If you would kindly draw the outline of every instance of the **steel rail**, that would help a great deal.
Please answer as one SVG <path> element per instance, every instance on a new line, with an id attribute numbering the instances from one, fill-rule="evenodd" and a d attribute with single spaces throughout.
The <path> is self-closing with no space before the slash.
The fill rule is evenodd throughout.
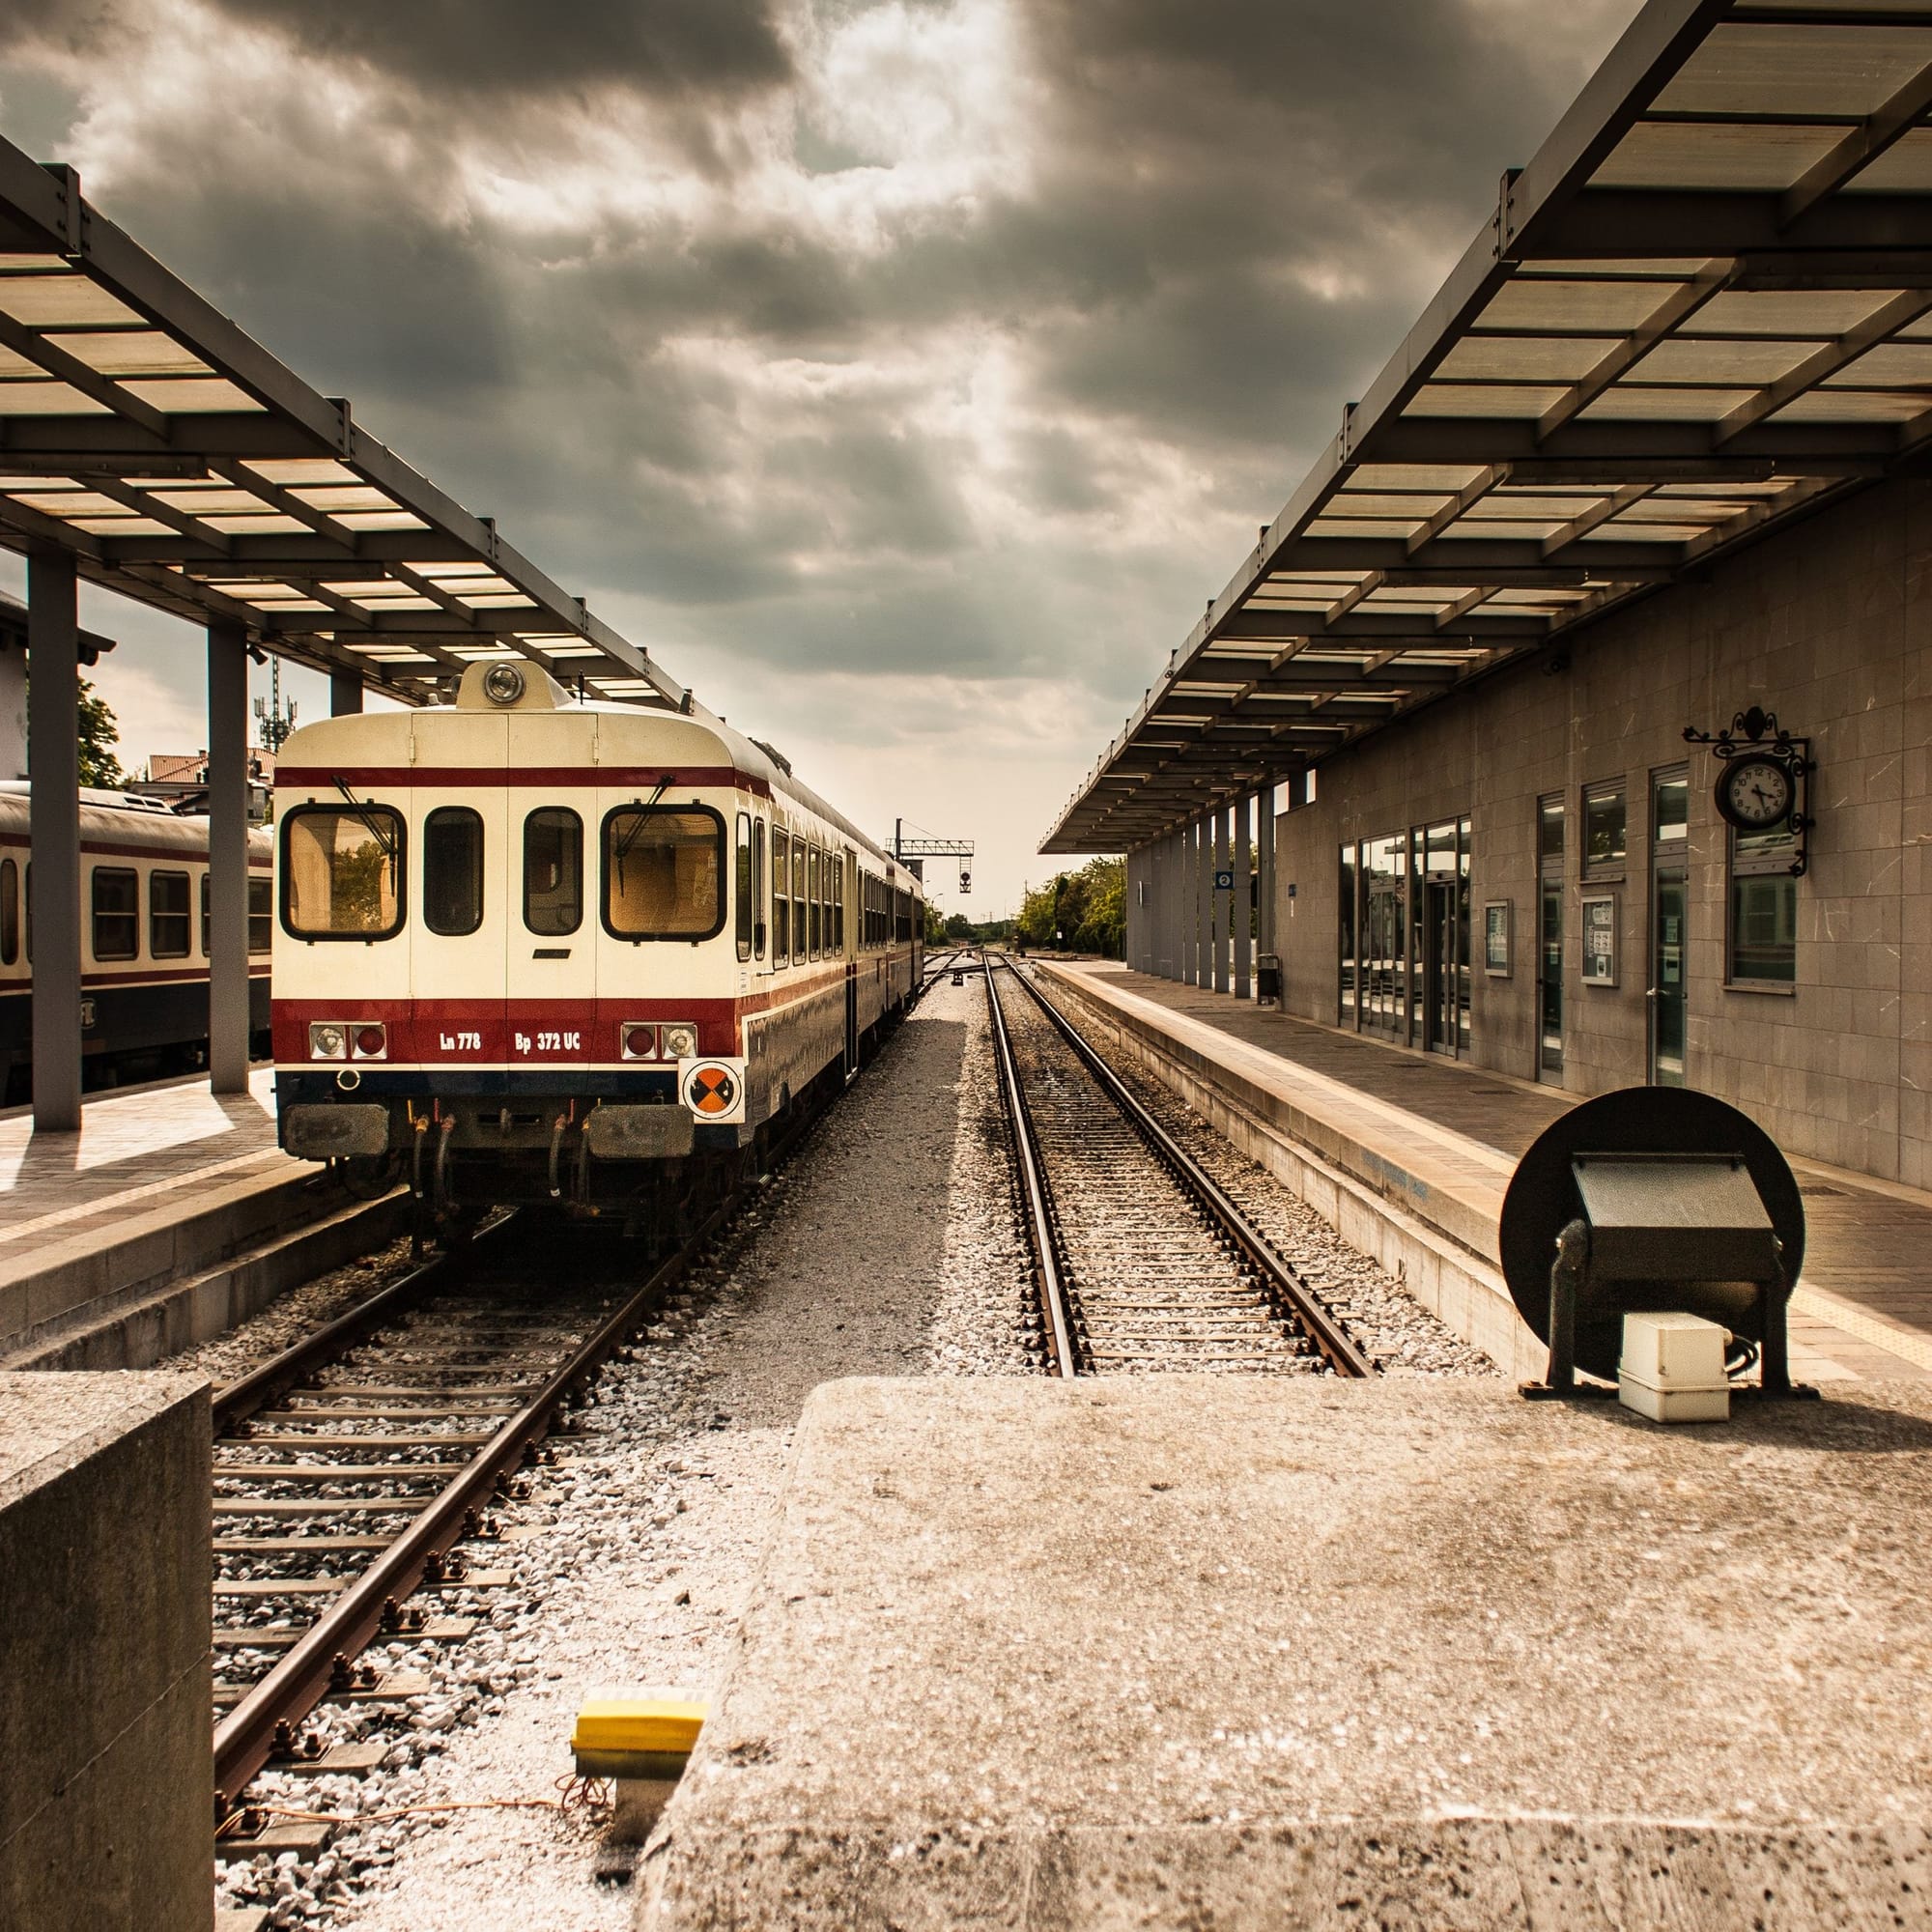
<path id="1" fill-rule="evenodd" d="M 1058 1263 L 1059 1238 L 1046 1182 L 1043 1159 L 1034 1133 L 995 981 L 995 970 L 990 956 L 982 955 L 990 1016 L 1006 1111 L 1012 1129 L 1045 1321 L 1057 1375 L 1067 1380 L 1079 1374 L 1066 1304 L 1066 1287 Z"/>
<path id="2" fill-rule="evenodd" d="M 1182 1149 L 1121 1079 L 1101 1054 L 1033 980 L 1009 967 L 1084 1065 L 1180 1185 L 1255 1268 L 1279 1315 L 1301 1326 L 1336 1375 L 1355 1378 L 1374 1377 L 1376 1366 L 1262 1232 L 1192 1155 Z"/>

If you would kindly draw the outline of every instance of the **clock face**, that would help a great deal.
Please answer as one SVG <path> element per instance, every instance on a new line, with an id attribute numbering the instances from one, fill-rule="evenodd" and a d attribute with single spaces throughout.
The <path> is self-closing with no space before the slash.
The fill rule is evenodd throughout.
<path id="1" fill-rule="evenodd" d="M 1719 782 L 1719 806 L 1724 816 L 1733 824 L 1746 830 L 1761 830 L 1777 824 L 1789 814 L 1793 804 L 1793 781 L 1787 767 L 1772 759 L 1754 756 L 1736 759 L 1727 766 Z"/>

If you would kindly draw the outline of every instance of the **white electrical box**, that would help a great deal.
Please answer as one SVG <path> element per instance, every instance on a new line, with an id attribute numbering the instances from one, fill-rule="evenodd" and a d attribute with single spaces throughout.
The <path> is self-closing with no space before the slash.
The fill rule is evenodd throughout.
<path id="1" fill-rule="evenodd" d="M 1657 1422 L 1717 1421 L 1729 1419 L 1729 1385 L 1724 1359 L 1729 1334 L 1721 1325 L 1687 1313 L 1631 1313 L 1624 1316 L 1622 1351 L 1619 1369 L 1619 1395 L 1623 1405 Z"/>

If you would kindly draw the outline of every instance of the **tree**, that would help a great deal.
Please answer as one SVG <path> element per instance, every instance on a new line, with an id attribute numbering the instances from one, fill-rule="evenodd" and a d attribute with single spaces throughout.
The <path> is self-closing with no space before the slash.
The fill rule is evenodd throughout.
<path id="1" fill-rule="evenodd" d="M 963 942 L 972 940 L 975 935 L 974 924 L 962 914 L 956 912 L 946 919 L 944 926 L 944 938 L 948 941 Z"/>
<path id="2" fill-rule="evenodd" d="M 1037 948 L 1056 947 L 1111 957 L 1122 957 L 1124 934 L 1124 860 L 1105 857 L 1093 859 L 1078 872 L 1062 874 L 1026 895 L 1017 923 L 1018 937 Z"/>
<path id="3" fill-rule="evenodd" d="M 110 706 L 96 692 L 90 679 L 78 678 L 77 726 L 79 785 L 113 789 L 128 781 L 111 748 L 119 742 L 118 722 Z M 30 688 L 31 671 L 26 682 Z"/>
<path id="4" fill-rule="evenodd" d="M 79 701 L 77 711 L 80 785 L 112 788 L 126 783 L 126 777 L 112 749 L 119 741 L 118 722 L 108 702 L 97 695 L 91 680 L 78 679 Z"/>

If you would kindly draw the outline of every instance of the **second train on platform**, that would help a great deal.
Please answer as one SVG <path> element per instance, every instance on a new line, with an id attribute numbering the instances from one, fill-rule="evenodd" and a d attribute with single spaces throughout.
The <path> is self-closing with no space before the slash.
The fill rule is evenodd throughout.
<path id="1" fill-rule="evenodd" d="M 810 1088 L 845 1078 L 921 983 L 924 907 L 913 876 L 794 777 L 782 757 L 705 715 L 578 700 L 537 668 L 504 661 L 470 666 L 448 707 L 328 719 L 294 733 L 276 762 L 273 1032 L 281 1143 L 293 1155 L 349 1161 L 373 1182 L 400 1173 L 434 1212 L 455 1220 L 491 1206 L 550 1201 L 655 1227 L 697 1205 L 746 1162 Z"/>

